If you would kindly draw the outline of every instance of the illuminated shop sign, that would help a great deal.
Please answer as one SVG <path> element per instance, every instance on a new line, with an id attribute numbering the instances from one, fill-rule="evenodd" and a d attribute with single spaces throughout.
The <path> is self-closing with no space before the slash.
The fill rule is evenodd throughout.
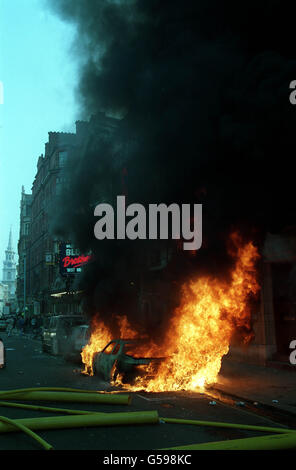
<path id="1" fill-rule="evenodd" d="M 78 274 L 82 273 L 82 267 L 90 261 L 91 255 L 80 254 L 80 251 L 74 248 L 71 244 L 67 243 L 60 243 L 60 271 L 61 275 Z"/>

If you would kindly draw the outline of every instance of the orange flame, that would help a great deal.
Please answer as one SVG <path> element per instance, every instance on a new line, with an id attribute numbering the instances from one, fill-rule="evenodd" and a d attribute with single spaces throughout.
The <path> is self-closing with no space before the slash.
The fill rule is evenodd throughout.
<path id="1" fill-rule="evenodd" d="M 238 329 L 244 329 L 244 341 L 248 342 L 252 338 L 251 325 L 251 310 L 248 304 L 250 295 L 255 294 L 260 290 L 256 277 L 255 265 L 259 255 L 256 247 L 250 242 L 243 245 L 239 235 L 236 233 L 231 236 L 233 247 L 230 253 L 236 259 L 234 268 L 228 282 L 205 276 L 193 279 L 182 286 L 181 304 L 175 311 L 171 319 L 161 348 L 152 342 L 144 344 L 137 351 L 137 355 L 141 353 L 147 357 L 156 356 L 166 356 L 166 360 L 162 361 L 156 375 L 152 379 L 150 374 L 152 367 L 147 370 L 147 375 L 137 377 L 133 385 L 127 386 L 131 390 L 144 390 L 153 392 L 185 390 L 202 390 L 205 386 L 216 382 L 223 356 L 228 353 L 230 342 L 234 332 Z M 106 330 L 101 323 L 101 333 L 96 329 L 91 338 L 91 345 L 92 351 L 96 352 L 110 340 Z M 131 328 L 125 316 L 121 320 L 121 338 L 133 338 L 137 336 L 137 332 Z M 104 336 L 104 345 L 95 338 Z M 122 384 L 120 375 L 116 380 L 116 385 Z M 82 356 L 85 364 L 84 355 L 84 349 Z"/>
<path id="2" fill-rule="evenodd" d="M 115 339 L 107 325 L 100 319 L 99 315 L 96 315 L 93 320 L 91 326 L 92 334 L 89 342 L 83 349 L 81 354 L 82 360 L 85 366 L 83 373 L 90 375 L 94 375 L 93 366 L 93 359 L 95 354 L 100 351 L 113 339 Z M 113 320 L 117 325 L 119 332 L 119 338 L 126 338 L 130 339 L 139 338 L 139 333 L 134 329 L 130 325 L 126 316 L 112 316 Z"/>
<path id="3" fill-rule="evenodd" d="M 83 349 L 81 354 L 82 360 L 85 366 L 83 373 L 93 376 L 94 375 L 93 368 L 93 358 L 95 353 L 102 350 L 112 338 L 111 332 L 97 316 L 95 316 L 92 322 L 91 326 L 92 332 L 91 337 L 89 342 Z"/>

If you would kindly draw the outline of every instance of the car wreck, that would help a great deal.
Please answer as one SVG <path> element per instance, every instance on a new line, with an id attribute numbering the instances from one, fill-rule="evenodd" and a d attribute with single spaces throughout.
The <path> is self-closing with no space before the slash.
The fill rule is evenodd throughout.
<path id="1" fill-rule="evenodd" d="M 134 356 L 136 349 L 141 340 L 117 339 L 109 342 L 102 351 L 97 353 L 94 357 L 93 362 L 93 369 L 95 374 L 103 377 L 106 381 L 110 382 L 115 381 L 118 375 L 120 374 L 123 382 L 127 381 L 130 383 L 135 378 L 140 375 L 147 375 L 149 366 L 149 375 L 156 373 L 159 366 L 164 358 L 159 357 L 155 358 L 137 357 Z"/>

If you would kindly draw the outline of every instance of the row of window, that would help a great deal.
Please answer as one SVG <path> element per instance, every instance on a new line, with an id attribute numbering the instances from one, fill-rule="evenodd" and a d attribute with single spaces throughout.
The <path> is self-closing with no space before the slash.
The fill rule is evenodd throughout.
<path id="1" fill-rule="evenodd" d="M 52 168 L 49 168 L 48 164 L 44 167 L 41 170 L 37 175 L 36 178 L 34 185 L 33 194 L 37 191 L 40 186 L 40 185 L 44 180 L 50 169 L 59 169 L 65 167 L 67 160 L 68 156 L 68 152 L 66 151 L 59 151 L 54 161 L 54 164 Z M 39 208 L 36 209 L 39 210 Z"/>

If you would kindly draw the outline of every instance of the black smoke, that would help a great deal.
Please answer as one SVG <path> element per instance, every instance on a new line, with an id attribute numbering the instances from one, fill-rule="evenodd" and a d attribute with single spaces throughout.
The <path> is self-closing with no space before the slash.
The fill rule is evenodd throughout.
<path id="1" fill-rule="evenodd" d="M 198 272 L 225 273 L 231 262 L 225 247 L 230 231 L 238 228 L 247 239 L 252 238 L 260 244 L 267 232 L 279 232 L 286 226 L 295 224 L 294 170 L 296 110 L 289 102 L 289 83 L 296 78 L 296 66 L 294 46 L 294 2 L 267 1 L 175 0 L 48 0 L 51 7 L 66 21 L 74 22 L 78 30 L 74 47 L 81 66 L 77 97 L 81 105 L 81 116 L 88 118 L 101 112 L 121 117 L 119 130 L 108 138 L 97 139 L 95 135 L 77 157 L 77 163 L 71 171 L 71 183 L 60 213 L 61 233 L 70 237 L 83 250 L 93 250 L 97 260 L 83 278 L 94 309 L 107 312 L 125 313 L 131 304 L 144 261 L 149 242 L 98 242 L 93 236 L 93 201 L 101 201 L 110 184 L 122 194 L 122 181 L 113 177 L 117 170 L 127 169 L 128 201 L 145 204 L 157 202 L 203 203 L 203 247 L 194 258 L 177 252 L 166 272 L 160 275 L 171 283 Z"/>

